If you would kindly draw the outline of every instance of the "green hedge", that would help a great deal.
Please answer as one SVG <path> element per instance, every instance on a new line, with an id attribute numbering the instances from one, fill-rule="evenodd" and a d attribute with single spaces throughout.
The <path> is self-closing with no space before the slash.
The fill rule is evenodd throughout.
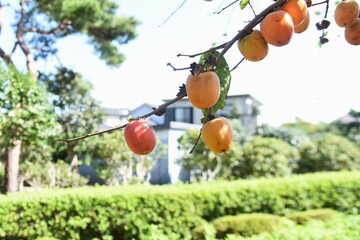
<path id="1" fill-rule="evenodd" d="M 247 214 L 242 214 L 234 216 L 226 216 L 216 219 L 213 223 L 214 227 L 216 231 L 216 239 L 223 239 L 229 234 L 237 234 L 245 237 L 249 237 L 255 235 L 265 232 L 272 231 L 276 227 L 282 224 L 286 219 L 276 215 L 261 213 L 251 213 Z"/>
<path id="2" fill-rule="evenodd" d="M 285 216 L 287 218 L 299 224 L 305 224 L 309 221 L 314 219 L 319 220 L 326 221 L 331 219 L 335 217 L 339 214 L 339 212 L 332 209 L 313 209 L 315 210 L 311 210 L 303 211 L 293 212 Z"/>
<path id="3" fill-rule="evenodd" d="M 271 213 L 279 215 L 284 215 L 294 211 L 321 208 L 330 208 L 345 212 L 351 212 L 360 209 L 360 172 L 331 172 L 292 176 L 281 178 L 272 178 L 252 180 L 242 180 L 231 182 L 218 182 L 173 186 L 146 186 L 142 185 L 119 187 L 87 187 L 70 189 L 50 190 L 42 192 L 4 195 L 0 196 L 0 239 L 33 239 L 46 236 L 64 239 L 190 239 L 192 230 L 204 220 L 210 221 L 223 216 L 254 212 Z"/>

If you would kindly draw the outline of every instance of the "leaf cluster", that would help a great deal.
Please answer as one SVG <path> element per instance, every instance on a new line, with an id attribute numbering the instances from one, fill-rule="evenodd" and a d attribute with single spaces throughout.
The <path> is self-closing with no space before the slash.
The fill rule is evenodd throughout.
<path id="1" fill-rule="evenodd" d="M 33 80 L 29 75 L 21 73 L 12 67 L 1 66 L 0 73 L 0 122 L 1 136 L 4 140 L 5 146 L 10 146 L 15 139 L 22 140 L 25 144 L 37 144 L 42 145 L 48 143 L 49 139 L 54 137 L 59 131 L 59 126 L 56 121 L 56 117 L 52 111 L 52 106 L 48 99 L 49 96 L 45 88 Z"/>
<path id="2" fill-rule="evenodd" d="M 119 6 L 114 0 L 83 0 L 79 1 L 67 0 L 39 0 L 28 2 L 28 12 L 26 13 L 25 24 L 26 29 L 30 29 L 31 35 L 30 39 L 33 44 L 40 46 L 42 50 L 38 55 L 48 52 L 56 52 L 54 44 L 56 39 L 68 36 L 77 33 L 85 34 L 89 37 L 89 41 L 94 47 L 100 58 L 106 61 L 109 66 L 118 66 L 124 61 L 125 57 L 118 49 L 119 45 L 126 43 L 136 37 L 135 27 L 140 23 L 132 17 L 122 16 L 117 15 Z"/>

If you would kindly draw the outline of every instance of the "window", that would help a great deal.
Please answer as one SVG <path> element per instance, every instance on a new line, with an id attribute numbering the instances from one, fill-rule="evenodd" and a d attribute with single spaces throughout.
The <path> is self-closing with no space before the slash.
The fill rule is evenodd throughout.
<path id="1" fill-rule="evenodd" d="M 191 107 L 179 107 L 175 108 L 171 108 L 167 109 L 165 116 L 165 122 L 167 123 L 171 121 L 183 122 L 188 123 L 193 123 L 193 108 Z"/>
<path id="2" fill-rule="evenodd" d="M 189 123 L 193 123 L 193 115 L 192 108 L 190 107 L 183 107 L 181 108 L 176 108 L 175 111 L 175 121 Z"/>

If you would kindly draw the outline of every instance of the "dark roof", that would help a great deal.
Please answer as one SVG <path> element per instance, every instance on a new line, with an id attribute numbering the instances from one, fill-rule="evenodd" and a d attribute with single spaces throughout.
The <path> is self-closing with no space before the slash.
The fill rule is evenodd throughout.
<path id="1" fill-rule="evenodd" d="M 334 122 L 339 122 L 346 123 L 359 122 L 360 119 L 355 117 L 356 116 L 352 116 L 351 114 L 347 114 L 335 120 Z"/>

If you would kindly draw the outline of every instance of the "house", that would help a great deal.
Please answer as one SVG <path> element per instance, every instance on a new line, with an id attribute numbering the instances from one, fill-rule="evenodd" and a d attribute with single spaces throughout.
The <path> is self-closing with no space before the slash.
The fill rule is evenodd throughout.
<path id="1" fill-rule="evenodd" d="M 127 121 L 127 117 L 129 116 L 130 110 L 126 108 L 103 108 L 105 118 L 103 122 L 100 127 L 101 129 L 105 129 L 116 126 L 125 124 Z"/>
<path id="2" fill-rule="evenodd" d="M 257 128 L 257 117 L 260 112 L 261 103 L 249 94 L 245 94 L 243 95 L 232 95 L 227 97 L 226 101 L 226 105 L 223 109 L 218 111 L 217 114 L 226 117 L 238 117 L 241 121 L 242 125 L 247 132 L 255 133 Z M 165 118 L 164 120 L 165 124 L 173 121 L 178 122 L 182 122 L 200 125 L 203 115 L 201 110 L 193 107 L 187 98 L 180 100 L 169 106 L 165 114 Z"/>
<path id="3" fill-rule="evenodd" d="M 184 98 L 174 103 L 168 107 L 164 115 L 160 116 L 153 115 L 147 118 L 150 125 L 153 126 L 161 143 L 166 144 L 167 148 L 166 154 L 157 160 L 151 174 L 151 183 L 156 184 L 176 183 L 179 180 L 185 181 L 189 179 L 189 173 L 182 170 L 180 166 L 176 163 L 181 156 L 178 147 L 177 139 L 188 129 L 200 129 L 201 125 L 202 111 L 192 106 L 188 99 Z M 228 96 L 224 109 L 218 111 L 218 114 L 226 117 L 238 117 L 241 121 L 243 128 L 250 133 L 255 133 L 257 128 L 257 117 L 260 113 L 261 103 L 249 94 L 237 95 Z M 125 109 L 106 111 L 110 114 L 106 114 L 105 124 L 115 123 L 112 127 L 119 124 L 130 116 L 138 117 L 150 113 L 153 109 L 159 107 L 145 103 L 127 113 Z M 164 102 L 170 101 L 166 99 Z"/>

